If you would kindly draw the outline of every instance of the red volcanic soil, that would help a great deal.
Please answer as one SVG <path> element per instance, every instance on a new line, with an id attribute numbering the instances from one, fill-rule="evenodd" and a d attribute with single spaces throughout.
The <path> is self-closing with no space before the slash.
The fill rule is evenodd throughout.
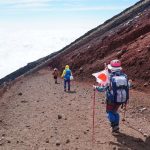
<path id="1" fill-rule="evenodd" d="M 112 135 L 110 125 L 107 118 L 105 110 L 105 104 L 101 102 L 105 99 L 103 94 L 96 92 L 95 122 L 95 132 L 94 136 L 96 140 L 92 143 L 93 129 L 93 89 L 91 84 L 83 83 L 85 82 L 80 83 L 73 81 L 71 83 L 71 92 L 64 92 L 63 87 L 63 79 L 58 79 L 59 84 L 55 84 L 51 72 L 47 69 L 42 69 L 35 73 L 20 79 L 5 92 L 0 100 L 0 150 L 115 150 L 149 150 L 150 146 L 150 95 L 144 93 L 136 92 L 133 90 L 130 91 L 130 100 L 127 109 L 125 120 L 124 123 L 122 120 L 124 112 L 122 109 L 119 109 L 120 117 L 120 134 L 116 135 L 117 136 Z"/>
<path id="2" fill-rule="evenodd" d="M 136 14 L 129 19 L 125 19 L 121 17 L 117 20 L 111 21 L 107 23 L 92 31 L 88 34 L 76 41 L 68 47 L 62 52 L 50 61 L 49 66 L 53 67 L 57 67 L 62 70 L 66 64 L 69 64 L 76 77 L 80 80 L 93 81 L 94 79 L 91 74 L 104 69 L 104 63 L 109 63 L 113 59 L 117 58 L 121 60 L 123 69 L 125 73 L 129 76 L 129 78 L 133 80 L 134 85 L 133 87 L 139 90 L 147 91 L 148 92 L 150 88 L 150 7 Z M 118 20 L 121 22 L 119 25 Z"/>

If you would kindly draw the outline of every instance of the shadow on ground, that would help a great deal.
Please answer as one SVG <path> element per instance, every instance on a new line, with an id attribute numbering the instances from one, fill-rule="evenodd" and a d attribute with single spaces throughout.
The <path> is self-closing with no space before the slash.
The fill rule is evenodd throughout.
<path id="1" fill-rule="evenodd" d="M 77 92 L 75 91 L 67 91 L 67 93 L 73 94 Z"/>
<path id="2" fill-rule="evenodd" d="M 150 136 L 145 139 L 145 141 L 141 140 L 143 139 L 138 138 L 128 135 L 127 135 L 123 133 L 120 133 L 114 137 L 118 138 L 117 139 L 117 143 L 113 142 L 111 142 L 111 144 L 117 146 L 118 148 L 118 150 L 129 150 L 127 149 L 136 150 L 150 150 Z"/>

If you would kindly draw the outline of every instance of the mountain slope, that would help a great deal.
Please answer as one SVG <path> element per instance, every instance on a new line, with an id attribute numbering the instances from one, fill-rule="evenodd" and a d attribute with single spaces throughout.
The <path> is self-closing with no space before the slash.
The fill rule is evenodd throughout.
<path id="1" fill-rule="evenodd" d="M 0 80 L 0 84 L 13 80 L 22 75 L 31 73 L 34 71 L 36 71 L 45 66 L 49 66 L 52 68 L 57 67 L 61 72 L 65 65 L 69 64 L 73 72 L 76 79 L 88 80 L 93 81 L 91 74 L 94 72 L 104 69 L 104 63 L 109 63 L 113 58 L 118 58 L 122 61 L 122 65 L 125 71 L 134 82 L 134 88 L 145 91 L 149 91 L 150 87 L 150 43 L 149 39 L 150 35 L 150 0 L 142 0 L 110 19 L 103 24 L 93 29 L 59 51 L 41 59 L 31 63 L 24 67 L 11 74 Z"/>
<path id="2" fill-rule="evenodd" d="M 149 90 L 150 86 L 150 64 L 149 66 L 150 58 L 150 46 L 149 42 L 150 32 L 150 1 L 142 1 L 131 8 L 126 10 L 122 13 L 106 22 L 102 25 L 94 29 L 88 33 L 78 39 L 72 44 L 68 47 L 62 52 L 52 59 L 50 61 L 49 65 L 53 67 L 57 67 L 62 70 L 65 64 L 69 64 L 74 72 L 74 75 L 80 79 L 91 80 L 92 77 L 91 74 L 96 71 L 103 70 L 105 61 L 107 64 L 111 59 L 118 58 L 122 61 L 122 63 L 124 70 L 134 82 L 135 88 L 140 89 L 144 88 Z M 139 3 L 142 6 L 136 7 Z"/>
<path id="3" fill-rule="evenodd" d="M 119 136 L 112 136 L 110 126 L 106 116 L 105 105 L 101 103 L 105 96 L 96 92 L 95 126 L 95 144 L 92 143 L 92 120 L 93 90 L 91 84 L 83 83 L 71 82 L 71 92 L 69 93 L 63 91 L 63 79 L 58 79 L 59 84 L 55 84 L 51 72 L 47 69 L 41 69 L 41 70 L 21 79 L 12 86 L 3 96 L 0 101 L 0 149 L 3 150 L 75 150 L 107 150 L 120 149 L 145 150 L 149 150 L 150 144 L 150 107 L 150 100 L 149 102 L 150 95 L 147 94 L 137 93 L 131 90 L 130 103 L 127 107 L 126 120 L 125 122 L 120 121 L 120 130 L 121 132 Z M 123 115 L 123 110 L 120 109 L 121 120 Z M 140 97 L 142 96 L 143 98 L 142 103 Z"/>

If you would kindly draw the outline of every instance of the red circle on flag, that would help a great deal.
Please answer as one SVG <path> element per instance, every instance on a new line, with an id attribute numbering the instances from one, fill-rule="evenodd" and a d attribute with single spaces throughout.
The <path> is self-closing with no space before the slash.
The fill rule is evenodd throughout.
<path id="1" fill-rule="evenodd" d="M 107 80 L 107 76 L 103 73 L 99 75 L 98 78 L 104 82 Z"/>

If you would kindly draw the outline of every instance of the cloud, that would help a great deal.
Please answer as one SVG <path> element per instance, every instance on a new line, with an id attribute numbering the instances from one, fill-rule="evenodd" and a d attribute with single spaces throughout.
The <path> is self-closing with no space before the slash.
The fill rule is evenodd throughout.
<path id="1" fill-rule="evenodd" d="M 33 24 L 30 28 L 30 29 L 25 26 L 25 25 L 20 28 L 16 27 L 15 29 L 13 26 L 8 30 L 7 26 L 3 27 L 2 28 L 0 24 L 0 35 L 4 35 L 0 37 L 0 78 L 1 78 L 14 71 L 21 67 L 25 66 L 28 62 L 34 61 L 51 53 L 60 49 L 69 44 L 87 31 L 88 31 L 88 27 L 81 28 L 80 26 L 77 30 L 77 28 L 74 30 L 66 28 L 62 30 L 58 27 L 57 29 L 51 28 L 53 29 L 44 26 L 39 29 L 38 27 Z"/>

